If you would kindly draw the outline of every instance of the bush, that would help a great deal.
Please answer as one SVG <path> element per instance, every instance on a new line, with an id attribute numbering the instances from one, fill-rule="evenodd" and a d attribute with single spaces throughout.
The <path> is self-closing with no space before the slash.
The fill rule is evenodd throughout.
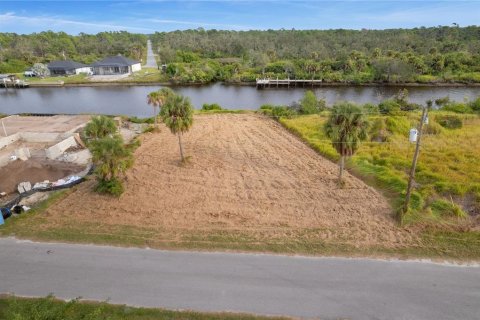
<path id="1" fill-rule="evenodd" d="M 427 134 L 434 135 L 439 134 L 441 133 L 443 129 L 441 125 L 438 123 L 434 121 L 430 121 L 430 123 L 429 124 L 424 126 L 425 130 L 424 132 Z"/>
<path id="2" fill-rule="evenodd" d="M 441 126 L 448 129 L 457 129 L 462 128 L 463 124 L 463 123 L 462 119 L 458 116 L 452 115 L 438 115 L 435 117 L 435 121 Z"/>
<path id="3" fill-rule="evenodd" d="M 119 197 L 124 191 L 123 183 L 118 179 L 114 178 L 110 180 L 99 180 L 97 185 L 95 186 L 94 190 L 99 193 L 104 194 L 108 194 L 114 196 Z"/>
<path id="4" fill-rule="evenodd" d="M 445 111 L 449 111 L 457 113 L 465 114 L 466 113 L 472 113 L 473 111 L 469 106 L 463 103 L 452 102 L 443 106 L 441 109 Z"/>
<path id="5" fill-rule="evenodd" d="M 447 201 L 443 199 L 438 199 L 431 203 L 430 206 L 431 209 L 433 214 L 438 217 L 466 217 L 466 213 L 459 207 L 455 204 L 455 203 Z"/>
<path id="6" fill-rule="evenodd" d="M 447 97 L 439 98 L 434 101 L 436 105 L 440 108 L 450 103 L 450 99 L 449 96 L 445 96 Z"/>
<path id="7" fill-rule="evenodd" d="M 150 124 L 154 124 L 154 119 L 153 117 L 145 118 L 139 118 L 135 116 L 131 117 L 129 117 L 128 120 L 129 121 L 133 123 L 139 124 L 143 123 Z"/>
<path id="8" fill-rule="evenodd" d="M 380 111 L 378 105 L 376 105 L 369 103 L 367 103 L 363 105 L 362 108 L 366 114 L 369 114 L 374 115 L 379 114 Z"/>
<path id="9" fill-rule="evenodd" d="M 473 101 L 469 103 L 469 107 L 475 112 L 480 112 L 480 97 L 477 98 Z"/>
<path id="10" fill-rule="evenodd" d="M 272 110 L 275 106 L 271 104 L 265 104 L 259 107 L 261 108 L 258 109 L 263 110 Z"/>
<path id="11" fill-rule="evenodd" d="M 223 110 L 221 106 L 219 104 L 215 103 L 211 104 L 206 104 L 206 103 L 202 105 L 202 109 L 200 109 L 206 111 L 211 110 Z"/>
<path id="12" fill-rule="evenodd" d="M 378 105 L 379 111 L 383 114 L 397 114 L 400 110 L 401 112 L 401 105 L 396 101 L 392 99 L 388 99 L 383 101 Z"/>
<path id="13" fill-rule="evenodd" d="M 373 121 L 373 123 L 370 129 L 369 136 L 371 137 L 371 141 L 382 142 L 383 142 L 387 141 L 390 134 L 387 130 L 385 119 L 379 117 Z"/>
<path id="14" fill-rule="evenodd" d="M 326 105 L 325 101 L 322 99 L 318 100 L 313 91 L 307 90 L 309 91 L 306 91 L 303 98 L 301 99 L 299 112 L 302 114 L 316 114 L 325 109 Z"/>

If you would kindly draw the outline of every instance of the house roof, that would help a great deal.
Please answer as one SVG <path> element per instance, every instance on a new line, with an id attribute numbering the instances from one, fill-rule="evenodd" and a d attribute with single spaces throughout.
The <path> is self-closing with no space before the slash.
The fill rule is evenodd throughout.
<path id="1" fill-rule="evenodd" d="M 99 61 L 92 64 L 93 67 L 104 67 L 110 66 L 119 67 L 130 66 L 136 64 L 140 63 L 139 62 L 125 57 L 120 55 L 116 55 L 118 56 L 113 56 L 105 58 L 104 59 Z"/>
<path id="2" fill-rule="evenodd" d="M 88 67 L 87 65 L 79 63 L 74 61 L 68 60 L 61 60 L 59 61 L 53 61 L 49 63 L 47 67 L 50 69 L 63 69 L 68 70 L 81 68 Z"/>

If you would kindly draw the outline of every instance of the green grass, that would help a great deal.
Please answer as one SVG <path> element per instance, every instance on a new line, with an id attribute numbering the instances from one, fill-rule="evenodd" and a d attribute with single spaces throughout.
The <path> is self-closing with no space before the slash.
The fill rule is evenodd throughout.
<path id="1" fill-rule="evenodd" d="M 404 222 L 409 223 L 430 221 L 456 224 L 459 217 L 466 217 L 466 209 L 472 209 L 478 213 L 480 209 L 480 168 L 477 163 L 480 158 L 480 118 L 476 115 L 456 115 L 462 118 L 464 125 L 459 129 L 444 129 L 434 121 L 436 116 L 445 116 L 446 112 L 430 112 L 430 123 L 424 134 L 415 179 L 418 185 L 413 194 L 410 216 L 406 216 Z M 408 131 L 418 123 L 419 117 L 417 112 L 396 116 L 379 116 L 371 117 L 375 129 L 385 131 L 381 133 L 372 131 L 371 136 L 383 136 L 384 141 L 366 141 L 349 161 L 348 165 L 351 171 L 381 190 L 387 195 L 396 209 L 400 209 L 403 204 L 404 195 L 415 146 L 408 142 Z M 338 161 L 338 155 L 323 131 L 323 125 L 327 116 L 312 116 L 301 116 L 289 119 L 283 118 L 279 120 L 285 127 L 303 139 L 319 153 L 333 161 Z"/>
<path id="2" fill-rule="evenodd" d="M 240 114 L 251 113 L 254 111 L 246 110 L 234 110 L 230 109 L 212 110 L 205 110 L 199 109 L 201 110 L 195 110 L 195 114 L 236 114 Z"/>
<path id="3" fill-rule="evenodd" d="M 58 300 L 51 296 L 43 298 L 22 298 L 11 296 L 0 296 L 0 320 L 8 320 L 12 319 L 19 320 L 62 320 L 66 319 L 71 320 L 84 320 L 88 319 L 95 320 L 99 319 L 120 320 L 152 320 L 156 319 L 183 320 L 189 319 L 194 320 L 205 320 L 209 319 L 214 320 L 218 319 L 235 320 L 279 319 L 288 319 L 277 317 L 275 318 L 236 313 L 208 313 L 189 311 L 172 311 L 163 309 L 130 307 L 125 305 L 117 305 L 102 303 L 80 301 L 77 299 L 67 302 Z"/>
<path id="4" fill-rule="evenodd" d="M 161 249 L 184 250 L 229 250 L 245 252 L 266 252 L 286 254 L 386 257 L 409 258 L 424 258 L 464 260 L 478 260 L 480 256 L 480 232 L 461 232 L 424 229 L 420 233 L 420 240 L 408 246 L 392 248 L 380 246 L 360 247 L 352 245 L 350 239 L 335 238 L 330 240 L 321 239 L 321 234 L 335 231 L 315 228 L 295 230 L 289 229 L 282 233 L 277 230 L 224 230 L 220 229 L 204 231 L 200 230 L 178 230 L 147 226 L 139 227 L 116 225 L 105 225 L 95 221 L 89 222 L 80 222 L 73 219 L 64 219 L 61 224 L 50 224 L 48 213 L 45 209 L 53 202 L 60 200 L 75 189 L 55 193 L 46 201 L 27 213 L 15 218 L 8 219 L 5 225 L 0 227 L 0 236 L 11 236 L 41 241 L 54 241 L 76 243 L 105 244 L 121 246 L 147 247 Z"/>
<path id="5" fill-rule="evenodd" d="M 130 75 L 127 77 L 122 79 L 111 81 L 109 82 L 115 83 L 149 83 L 168 82 L 168 78 L 158 70 L 154 68 L 143 68 L 143 69 Z M 38 77 L 26 77 L 22 74 L 16 74 L 19 78 L 33 84 L 55 84 L 62 81 L 66 84 L 80 84 L 97 83 L 97 81 L 93 81 L 84 74 L 69 76 L 60 76 L 40 78 Z M 98 83 L 109 83 L 104 81 L 98 81 Z"/>
<path id="6" fill-rule="evenodd" d="M 57 83 L 61 81 L 62 81 L 66 84 L 75 84 L 88 83 L 89 81 L 87 78 L 87 76 L 83 74 L 70 76 L 60 76 L 40 78 L 38 77 L 24 77 L 23 74 L 17 74 L 17 76 L 21 79 L 33 84 L 40 83 L 48 84 Z"/>

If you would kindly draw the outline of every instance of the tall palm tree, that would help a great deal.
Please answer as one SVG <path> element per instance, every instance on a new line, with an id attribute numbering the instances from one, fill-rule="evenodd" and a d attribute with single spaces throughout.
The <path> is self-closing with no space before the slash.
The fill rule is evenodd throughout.
<path id="1" fill-rule="evenodd" d="M 367 132 L 369 124 L 367 119 L 363 113 L 361 108 L 351 103 L 345 102 L 334 105 L 327 123 L 325 123 L 324 130 L 326 134 L 331 140 L 333 146 L 340 155 L 339 185 L 341 186 L 345 160 L 345 157 L 352 156 L 357 150 L 361 141 L 367 139 Z"/>
<path id="2" fill-rule="evenodd" d="M 154 112 L 154 124 L 156 128 L 157 126 L 157 116 L 156 107 L 157 107 L 161 108 L 169 97 L 174 95 L 174 91 L 169 88 L 162 88 L 162 89 L 152 92 L 147 95 L 147 102 L 148 104 L 153 106 Z"/>
<path id="3" fill-rule="evenodd" d="M 183 133 L 189 130 L 193 123 L 193 109 L 189 98 L 185 97 L 181 95 L 174 95 L 167 98 L 166 102 L 161 109 L 160 114 L 164 123 L 170 129 L 173 134 L 177 134 L 179 144 L 181 159 L 183 163 L 184 157 L 181 137 Z"/>

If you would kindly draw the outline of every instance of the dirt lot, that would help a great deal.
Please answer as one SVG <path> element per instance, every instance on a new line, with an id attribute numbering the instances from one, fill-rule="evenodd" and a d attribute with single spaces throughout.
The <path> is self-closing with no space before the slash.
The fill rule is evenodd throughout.
<path id="1" fill-rule="evenodd" d="M 259 241 L 264 237 L 280 238 L 304 232 L 319 240 L 338 240 L 357 246 L 401 246 L 414 240 L 412 234 L 395 226 L 388 203 L 379 193 L 351 175 L 346 175 L 346 187 L 340 190 L 336 184 L 337 166 L 321 157 L 274 121 L 252 114 L 196 115 L 193 129 L 183 138 L 187 156 L 191 156 L 190 163 L 180 167 L 177 140 L 165 127 L 160 133 L 146 135 L 141 146 L 136 151 L 136 163 L 128 173 L 125 193 L 118 199 L 97 195 L 91 192 L 92 183 L 86 183 L 47 210 L 48 224 L 61 225 L 62 221 L 93 222 L 104 231 L 110 226 L 139 227 L 179 235 L 183 233 L 214 230 L 242 232 Z"/>

